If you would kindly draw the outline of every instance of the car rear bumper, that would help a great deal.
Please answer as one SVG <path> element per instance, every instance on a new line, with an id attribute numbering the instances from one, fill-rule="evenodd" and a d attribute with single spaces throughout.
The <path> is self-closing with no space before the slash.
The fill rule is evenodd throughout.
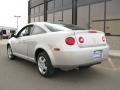
<path id="1" fill-rule="evenodd" d="M 72 68 L 81 66 L 85 65 L 94 64 L 101 62 L 104 60 L 107 60 L 109 51 L 109 46 L 107 45 L 105 46 L 95 47 L 79 48 L 79 47 L 75 49 L 69 50 L 63 50 L 56 52 L 55 51 L 53 52 L 54 56 L 55 62 L 53 66 L 59 68 Z M 102 53 L 101 52 L 101 57 L 97 58 L 96 59 L 95 54 L 94 52 L 97 51 L 101 51 Z"/>

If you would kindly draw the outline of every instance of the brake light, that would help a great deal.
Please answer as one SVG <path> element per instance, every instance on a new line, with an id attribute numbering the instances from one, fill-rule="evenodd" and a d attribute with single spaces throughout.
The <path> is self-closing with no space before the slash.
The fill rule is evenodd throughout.
<path id="1" fill-rule="evenodd" d="M 67 37 L 65 40 L 66 44 L 69 45 L 74 45 L 75 43 L 75 39 L 72 37 Z"/>
<path id="2" fill-rule="evenodd" d="M 84 38 L 83 37 L 79 37 L 79 41 L 80 43 L 84 43 Z"/>
<path id="3" fill-rule="evenodd" d="M 104 42 L 106 42 L 106 37 L 104 35 L 102 38 L 103 43 Z"/>

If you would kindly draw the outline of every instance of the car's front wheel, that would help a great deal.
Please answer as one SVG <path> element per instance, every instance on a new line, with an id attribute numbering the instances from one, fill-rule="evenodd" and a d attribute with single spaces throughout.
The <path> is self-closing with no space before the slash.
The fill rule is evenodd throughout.
<path id="1" fill-rule="evenodd" d="M 15 58 L 15 56 L 13 54 L 11 46 L 9 45 L 7 48 L 7 54 L 9 59 L 11 60 Z"/>
<path id="2" fill-rule="evenodd" d="M 37 63 L 38 69 L 41 75 L 45 77 L 49 77 L 53 75 L 54 73 L 54 68 L 51 63 L 50 59 L 46 52 L 42 52 L 38 54 L 37 59 Z"/>

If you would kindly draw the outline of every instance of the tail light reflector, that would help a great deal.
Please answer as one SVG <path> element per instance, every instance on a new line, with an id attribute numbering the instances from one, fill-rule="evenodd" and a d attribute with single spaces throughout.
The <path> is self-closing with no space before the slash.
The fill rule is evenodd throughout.
<path id="1" fill-rule="evenodd" d="M 75 39 L 72 37 L 67 37 L 65 40 L 66 44 L 69 45 L 74 45 L 75 43 Z"/>
<path id="2" fill-rule="evenodd" d="M 83 37 L 79 37 L 79 41 L 80 43 L 84 43 L 84 38 Z"/>
<path id="3" fill-rule="evenodd" d="M 54 48 L 54 51 L 60 51 L 60 48 Z"/>

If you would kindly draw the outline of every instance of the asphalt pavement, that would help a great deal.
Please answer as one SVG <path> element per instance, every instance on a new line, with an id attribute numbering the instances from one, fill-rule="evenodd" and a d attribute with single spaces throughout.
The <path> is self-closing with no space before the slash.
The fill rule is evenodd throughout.
<path id="1" fill-rule="evenodd" d="M 6 47 L 5 44 L 1 44 L 0 47 L 0 90 L 120 90 L 120 58 L 110 57 L 100 65 L 96 65 L 88 69 L 83 68 L 80 70 L 73 70 L 65 72 L 66 71 L 57 71 L 55 75 L 53 77 L 49 78 L 45 78 L 41 76 L 40 75 L 37 69 L 35 64 L 24 60 L 19 58 L 18 58 L 14 60 L 9 60 L 7 57 Z"/>

